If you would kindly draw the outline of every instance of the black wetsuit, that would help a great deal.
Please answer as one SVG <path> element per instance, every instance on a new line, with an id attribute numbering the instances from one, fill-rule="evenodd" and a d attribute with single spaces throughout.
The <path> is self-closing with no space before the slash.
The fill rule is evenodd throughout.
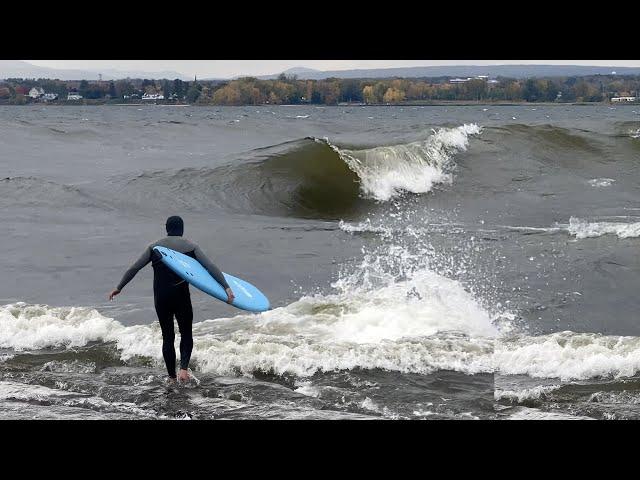
<path id="1" fill-rule="evenodd" d="M 174 347 L 175 334 L 173 320 L 174 314 L 177 321 L 181 337 L 180 346 L 180 368 L 187 369 L 190 359 L 193 346 L 192 329 L 193 314 L 188 283 L 168 268 L 161 260 L 160 254 L 153 250 L 153 246 L 163 246 L 192 257 L 199 261 L 203 266 L 225 289 L 229 287 L 222 273 L 204 254 L 196 244 L 182 237 L 180 230 L 178 234 L 170 231 L 168 236 L 150 244 L 139 258 L 126 272 L 117 287 L 119 291 L 136 275 L 139 270 L 151 262 L 154 270 L 154 302 L 156 311 L 161 327 L 163 339 L 162 352 L 169 376 L 176 378 L 176 355 Z"/>

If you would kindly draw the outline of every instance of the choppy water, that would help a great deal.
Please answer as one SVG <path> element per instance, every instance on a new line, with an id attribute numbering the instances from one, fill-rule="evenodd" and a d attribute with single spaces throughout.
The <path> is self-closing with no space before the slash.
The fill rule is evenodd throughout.
<path id="1" fill-rule="evenodd" d="M 0 418 L 317 418 L 504 419 L 515 418 L 640 418 L 640 297 L 640 189 L 640 111 L 632 106 L 556 106 L 386 107 L 0 107 L 0 219 L 4 228 L 0 283 Z M 113 303 L 105 297 L 146 244 L 163 235 L 164 220 L 175 213 L 185 218 L 185 236 L 194 239 L 222 269 L 251 281 L 265 291 L 275 309 L 263 314 L 244 314 L 191 288 L 195 312 L 193 370 L 200 383 L 171 392 L 164 388 L 160 330 L 151 300 L 151 268 L 144 269 Z"/>

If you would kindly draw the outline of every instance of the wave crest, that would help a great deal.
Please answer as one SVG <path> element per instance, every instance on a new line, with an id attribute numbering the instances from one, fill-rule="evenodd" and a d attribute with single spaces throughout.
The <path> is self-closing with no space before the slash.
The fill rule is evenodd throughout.
<path id="1" fill-rule="evenodd" d="M 436 131 L 425 141 L 391 146 L 383 146 L 361 150 L 342 149 L 327 142 L 359 177 L 362 193 L 366 197 L 381 201 L 387 201 L 405 191 L 413 193 L 427 193 L 438 183 L 451 183 L 453 166 L 452 158 L 455 153 L 466 150 L 470 136 L 480 134 L 481 128 L 474 124 L 465 124 L 456 128 L 442 128 Z"/>

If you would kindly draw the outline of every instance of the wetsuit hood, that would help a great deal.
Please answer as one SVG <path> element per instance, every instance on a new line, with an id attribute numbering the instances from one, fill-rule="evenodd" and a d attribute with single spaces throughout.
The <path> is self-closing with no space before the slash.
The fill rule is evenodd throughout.
<path id="1" fill-rule="evenodd" d="M 182 236 L 184 231 L 184 224 L 182 218 L 178 216 L 172 216 L 167 219 L 166 224 L 166 228 L 168 236 Z"/>

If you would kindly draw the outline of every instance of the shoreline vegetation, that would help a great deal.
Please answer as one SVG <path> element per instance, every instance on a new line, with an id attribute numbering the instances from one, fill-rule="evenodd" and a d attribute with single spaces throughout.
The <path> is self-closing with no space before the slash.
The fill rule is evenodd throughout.
<path id="1" fill-rule="evenodd" d="M 626 104 L 637 105 L 640 101 L 640 75 L 618 75 L 612 74 L 575 77 L 556 77 L 519 79 L 499 77 L 492 79 L 486 76 L 471 78 L 438 77 L 432 78 L 346 79 L 302 80 L 294 76 L 281 75 L 275 80 L 264 80 L 248 77 L 228 81 L 195 79 L 189 82 L 179 80 L 127 79 L 112 81 L 66 81 L 51 79 L 8 79 L 0 81 L 0 105 L 21 105 L 38 104 L 61 105 L 155 105 L 253 106 L 292 105 L 339 106 L 377 106 L 510 105 L 537 104 L 541 105 Z"/>
<path id="2" fill-rule="evenodd" d="M 640 102 L 611 103 L 607 101 L 591 102 L 501 102 L 482 101 L 478 102 L 460 101 L 447 101 L 418 103 L 414 102 L 378 104 L 352 103 L 343 103 L 326 105 L 294 104 L 258 104 L 230 105 L 175 103 L 146 102 L 142 103 L 116 103 L 104 101 L 66 101 L 14 104 L 0 101 L 0 106 L 36 106 L 40 107 L 91 106 L 136 107 L 158 106 L 163 107 L 239 107 L 243 106 L 260 107 L 295 107 L 314 106 L 320 108 L 359 107 L 420 107 L 465 106 L 486 106 L 497 107 L 520 106 L 600 106 L 605 105 L 619 107 L 638 107 Z"/>

